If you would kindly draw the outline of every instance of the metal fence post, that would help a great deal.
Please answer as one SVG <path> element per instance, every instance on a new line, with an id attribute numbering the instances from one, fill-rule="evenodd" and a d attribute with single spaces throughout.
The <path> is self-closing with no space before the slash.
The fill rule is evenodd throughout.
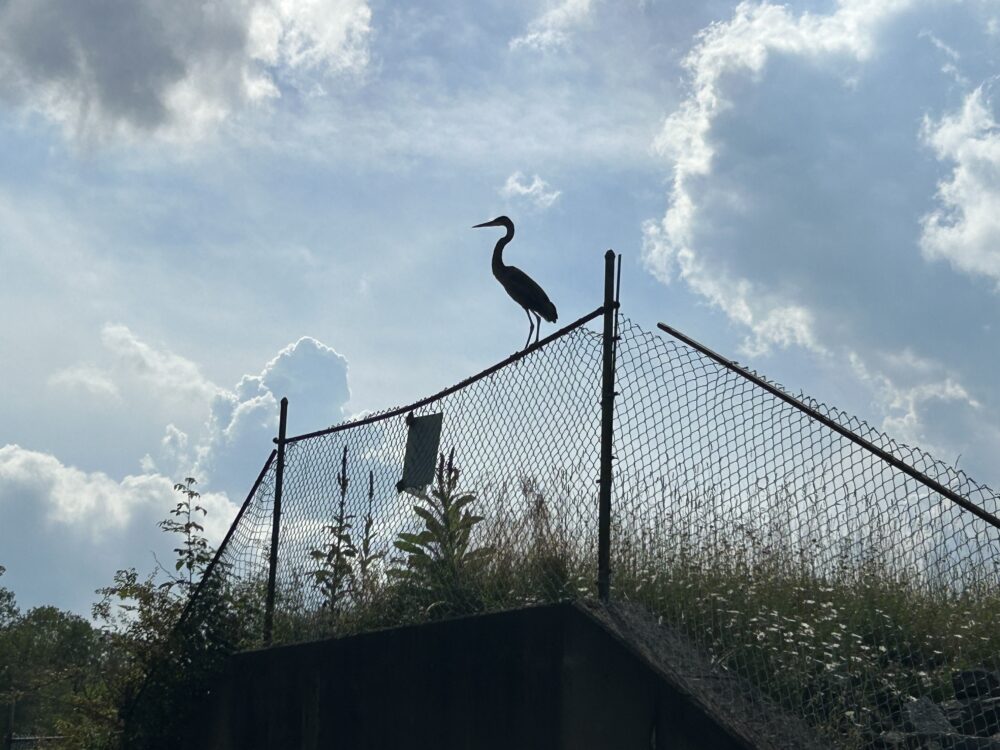
<path id="1" fill-rule="evenodd" d="M 265 646 L 270 646 L 272 642 L 278 550 L 285 455 L 288 398 L 283 396 L 280 403 L 279 433 L 275 441 L 277 446 L 272 531 L 263 637 Z"/>
<path id="2" fill-rule="evenodd" d="M 615 395 L 615 313 L 617 306 L 615 299 L 615 252 L 609 249 L 605 255 L 605 280 L 603 314 L 603 345 L 601 438 L 599 492 L 598 565 L 598 593 L 600 601 L 608 603 L 610 584 L 610 532 L 614 401 Z"/>

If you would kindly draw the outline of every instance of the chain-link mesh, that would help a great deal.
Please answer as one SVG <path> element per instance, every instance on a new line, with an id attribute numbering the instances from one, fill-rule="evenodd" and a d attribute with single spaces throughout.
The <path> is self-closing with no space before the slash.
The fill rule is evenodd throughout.
<path id="1" fill-rule="evenodd" d="M 410 412 L 417 417 L 431 413 L 442 413 L 441 456 L 433 483 L 422 493 L 397 492 L 407 437 L 405 414 L 287 444 L 275 606 L 274 641 L 285 642 L 464 613 L 490 611 L 575 597 L 590 591 L 597 517 L 594 499 L 598 465 L 600 338 L 582 327 L 492 375 Z M 248 533 L 251 545 L 268 537 L 269 527 Z"/>
<path id="2" fill-rule="evenodd" d="M 1000 531 L 806 414 L 682 342 L 646 332 L 623 318 L 617 350 L 612 529 L 612 602 L 629 603 L 626 618 L 647 643 L 670 643 L 699 674 L 715 669 L 713 706 L 796 717 L 826 746 L 849 747 L 924 747 L 948 734 L 984 738 L 1000 731 L 1000 584 Z M 595 596 L 602 339 L 581 324 L 487 376 L 423 402 L 412 414 L 442 413 L 441 454 L 434 482 L 422 493 L 397 492 L 407 436 L 405 413 L 398 409 L 286 444 L 273 632 L 276 645 L 464 614 Z M 178 667 L 215 653 L 261 645 L 274 500 L 275 464 L 269 462 L 178 632 L 199 645 Z M 825 415 L 993 514 L 1000 504 L 995 493 L 967 476 L 841 412 L 808 402 Z M 762 746 L 791 747 L 770 722 L 757 736 Z"/>
<path id="3" fill-rule="evenodd" d="M 613 564 L 614 596 L 642 603 L 704 651 L 720 666 L 776 704 L 806 719 L 829 746 L 849 747 L 951 747 L 944 734 L 987 737 L 1000 731 L 1000 680 L 994 671 L 1000 659 L 1000 532 L 859 445 L 686 344 L 625 322 L 618 352 L 617 384 L 622 396 L 617 408 Z M 808 405 L 994 515 L 998 509 L 997 494 L 920 451 L 899 444 L 869 425 L 814 401 Z"/>

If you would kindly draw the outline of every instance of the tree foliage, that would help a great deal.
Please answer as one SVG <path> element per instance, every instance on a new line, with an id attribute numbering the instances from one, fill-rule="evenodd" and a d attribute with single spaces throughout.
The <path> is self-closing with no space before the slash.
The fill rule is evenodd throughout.
<path id="1" fill-rule="evenodd" d="M 190 595 L 199 582 L 214 554 L 199 522 L 208 512 L 200 505 L 193 477 L 173 487 L 181 496 L 167 518 L 158 524 L 160 529 L 178 539 L 173 563 L 142 575 L 133 568 L 117 570 L 110 585 L 97 590 L 100 598 L 92 609 L 93 625 L 80 616 L 45 605 L 20 613 L 10 590 L 0 586 L 0 718 L 0 738 L 8 733 L 64 736 L 66 747 L 114 750 L 123 747 L 124 717 L 150 671 L 168 655 L 171 647 L 171 636 Z M 12 704 L 14 723 L 9 726 Z"/>

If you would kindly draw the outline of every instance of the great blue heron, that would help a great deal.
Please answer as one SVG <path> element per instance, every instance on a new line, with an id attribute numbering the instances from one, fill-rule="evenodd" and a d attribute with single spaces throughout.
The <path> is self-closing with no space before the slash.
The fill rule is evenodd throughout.
<path id="1" fill-rule="evenodd" d="M 528 348 L 533 332 L 537 343 L 540 330 L 540 317 L 551 323 L 557 322 L 557 310 L 542 288 L 524 272 L 517 268 L 503 263 L 502 254 L 503 249 L 514 237 L 514 225 L 507 216 L 499 216 L 494 220 L 476 225 L 472 228 L 493 227 L 504 227 L 506 231 L 505 235 L 497 241 L 492 258 L 492 272 L 511 298 L 525 310 L 529 320 L 529 334 L 524 348 Z"/>

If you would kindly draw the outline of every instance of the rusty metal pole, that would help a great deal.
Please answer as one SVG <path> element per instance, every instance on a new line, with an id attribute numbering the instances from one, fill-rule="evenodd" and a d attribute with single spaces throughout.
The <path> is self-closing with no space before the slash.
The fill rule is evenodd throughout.
<path id="1" fill-rule="evenodd" d="M 275 440 L 277 447 L 271 544 L 270 551 L 263 638 L 265 647 L 272 644 L 276 581 L 276 572 L 278 560 L 278 551 L 285 454 L 288 398 L 283 396 L 280 403 L 279 432 L 278 436 Z"/>
<path id="2" fill-rule="evenodd" d="M 598 565 L 598 594 L 601 601 L 607 603 L 609 599 L 610 581 L 610 531 L 613 447 L 613 429 L 615 386 L 615 315 L 617 308 L 615 297 L 615 252 L 609 249 L 605 255 L 605 281 L 603 315 L 603 365 L 602 372 L 600 469 L 599 488 Z"/>

